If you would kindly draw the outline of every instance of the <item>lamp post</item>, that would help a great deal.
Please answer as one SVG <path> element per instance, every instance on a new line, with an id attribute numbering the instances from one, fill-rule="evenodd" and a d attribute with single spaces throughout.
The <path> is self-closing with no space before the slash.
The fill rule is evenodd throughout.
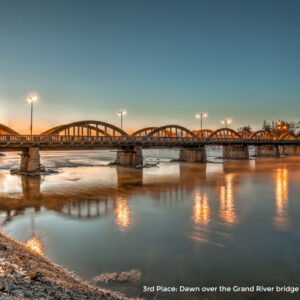
<path id="1" fill-rule="evenodd" d="M 126 115 L 127 111 L 126 110 L 122 110 L 118 112 L 118 114 L 121 118 L 121 129 L 123 129 L 123 115 Z"/>
<path id="2" fill-rule="evenodd" d="M 225 128 L 228 128 L 226 127 L 232 123 L 232 120 L 230 119 L 224 119 L 226 120 L 222 120 L 221 123 L 221 124 L 225 125 Z"/>
<path id="3" fill-rule="evenodd" d="M 31 136 L 32 138 L 33 126 L 33 103 L 37 101 L 38 100 L 38 96 L 35 94 L 31 95 L 28 98 L 28 102 L 30 103 L 31 107 L 31 115 L 30 130 Z"/>
<path id="4" fill-rule="evenodd" d="M 203 112 L 201 113 L 197 113 L 196 116 L 197 119 L 200 119 L 200 125 L 201 139 L 203 135 L 202 129 L 204 128 L 202 128 L 203 122 L 203 118 L 207 117 L 207 113 L 203 113 Z"/>

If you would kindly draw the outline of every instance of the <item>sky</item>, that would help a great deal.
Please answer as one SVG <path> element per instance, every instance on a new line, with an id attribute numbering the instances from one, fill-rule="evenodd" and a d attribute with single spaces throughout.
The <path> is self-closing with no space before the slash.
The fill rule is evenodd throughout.
<path id="1" fill-rule="evenodd" d="M 79 120 L 101 120 L 120 126 L 120 119 L 116 113 L 122 108 L 129 112 L 124 118 L 124 129 L 129 132 L 142 127 L 177 124 L 192 129 L 199 129 L 199 120 L 195 119 L 195 112 L 208 112 L 203 127 L 213 129 L 221 127 L 220 121 L 226 118 L 233 118 L 232 128 L 250 124 L 254 128 L 260 128 L 264 119 L 269 121 L 281 119 L 300 122 L 300 38 L 300 1 L 296 0 L 180 0 L 79 0 L 0 0 L 0 122 L 22 133 L 29 133 L 30 107 L 26 99 L 31 93 L 37 93 L 40 99 L 34 106 L 34 134 L 55 126 Z"/>

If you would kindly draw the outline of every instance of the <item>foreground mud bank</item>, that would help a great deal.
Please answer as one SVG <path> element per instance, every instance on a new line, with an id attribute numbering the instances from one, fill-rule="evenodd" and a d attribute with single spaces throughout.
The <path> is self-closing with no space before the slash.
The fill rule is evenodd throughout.
<path id="1" fill-rule="evenodd" d="M 96 286 L 83 282 L 77 277 L 60 266 L 54 264 L 48 259 L 27 248 L 24 244 L 20 243 L 9 237 L 0 230 L 0 299 L 129 299 L 122 294 L 102 289 Z"/>

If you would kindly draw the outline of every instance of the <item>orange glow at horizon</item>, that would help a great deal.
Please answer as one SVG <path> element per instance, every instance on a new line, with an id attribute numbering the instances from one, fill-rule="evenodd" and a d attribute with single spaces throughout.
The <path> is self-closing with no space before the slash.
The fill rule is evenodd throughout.
<path id="1" fill-rule="evenodd" d="M 195 224 L 199 224 L 206 225 L 209 223 L 210 219 L 210 206 L 209 206 L 207 194 L 204 194 L 202 197 L 201 194 L 198 192 L 197 192 L 194 197 L 193 213 L 192 218 Z"/>
<path id="2" fill-rule="evenodd" d="M 234 175 L 232 174 L 226 174 L 225 177 L 225 185 L 220 186 L 220 211 L 219 213 L 221 218 L 226 222 L 230 224 L 238 223 L 237 222 L 237 218 L 234 205 L 233 190 L 233 179 Z"/>
<path id="3" fill-rule="evenodd" d="M 274 218 L 274 222 L 276 227 L 280 230 L 287 230 L 289 225 L 288 222 L 288 216 L 287 212 L 288 204 L 288 182 L 289 178 L 288 175 L 288 171 L 285 167 L 284 169 L 280 168 L 276 170 L 275 181 L 275 189 L 276 211 L 276 215 Z"/>
<path id="4" fill-rule="evenodd" d="M 128 227 L 130 225 L 131 221 L 130 215 L 131 215 L 128 205 L 128 201 L 126 199 L 122 198 L 118 198 L 116 201 L 115 214 L 115 221 L 118 226 L 122 229 L 124 229 Z"/>
<path id="5" fill-rule="evenodd" d="M 42 245 L 40 240 L 34 236 L 30 238 L 25 244 L 25 246 L 34 252 L 39 254 L 42 255 L 44 254 L 43 251 Z"/>

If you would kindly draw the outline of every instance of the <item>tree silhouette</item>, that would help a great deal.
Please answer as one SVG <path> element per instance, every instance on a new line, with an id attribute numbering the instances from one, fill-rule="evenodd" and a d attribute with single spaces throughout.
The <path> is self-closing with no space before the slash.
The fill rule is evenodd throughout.
<path id="1" fill-rule="evenodd" d="M 272 130 L 272 127 L 270 123 L 268 123 L 265 119 L 263 122 L 262 130 L 269 132 L 273 131 Z"/>
<path id="2" fill-rule="evenodd" d="M 241 131 L 245 131 L 249 133 L 252 133 L 253 132 L 251 126 L 249 125 L 244 126 L 240 127 L 236 130 Z"/>

